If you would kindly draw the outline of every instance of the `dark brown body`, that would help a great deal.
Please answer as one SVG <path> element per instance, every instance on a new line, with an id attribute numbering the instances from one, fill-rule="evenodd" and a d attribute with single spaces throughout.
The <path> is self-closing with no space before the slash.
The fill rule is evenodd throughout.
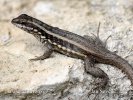
<path id="1" fill-rule="evenodd" d="M 106 48 L 103 42 L 97 37 L 93 37 L 85 36 L 83 37 L 68 31 L 63 30 L 56 27 L 51 26 L 36 19 L 27 15 L 23 14 L 18 17 L 12 20 L 12 23 L 16 25 L 18 27 L 28 32 L 36 37 L 40 42 L 45 43 L 47 50 L 44 54 L 44 55 L 37 58 L 31 60 L 37 60 L 44 59 L 49 57 L 53 51 L 56 51 L 68 56 L 76 58 L 80 58 L 80 59 L 84 60 L 85 64 L 85 69 L 87 73 L 89 73 L 95 77 L 99 77 L 99 78 L 103 79 L 101 86 L 103 86 L 102 87 L 106 85 L 108 81 L 108 77 L 106 73 L 99 68 L 95 67 L 94 65 L 98 63 L 107 64 L 115 66 L 120 69 L 126 74 L 131 81 L 131 82 L 133 86 L 133 69 L 131 65 L 125 60 L 116 54 L 106 49 Z"/>

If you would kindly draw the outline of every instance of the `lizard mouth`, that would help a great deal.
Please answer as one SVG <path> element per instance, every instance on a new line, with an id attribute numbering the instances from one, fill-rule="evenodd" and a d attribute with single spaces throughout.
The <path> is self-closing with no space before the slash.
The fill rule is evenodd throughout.
<path id="1" fill-rule="evenodd" d="M 28 23 L 27 26 L 23 24 L 15 22 L 14 20 L 10 21 L 12 22 L 12 24 L 21 29 L 28 32 L 32 32 L 34 29 L 33 28 L 28 26 Z"/>
<path id="2" fill-rule="evenodd" d="M 33 28 L 20 24 L 15 24 L 16 27 L 26 30 L 28 30 L 32 31 L 33 29 Z"/>
<path id="3" fill-rule="evenodd" d="M 27 25 L 27 26 L 22 24 L 14 23 L 13 23 L 15 26 L 29 33 L 33 34 L 38 33 L 38 31 L 35 27 L 35 29 Z"/>
<path id="4" fill-rule="evenodd" d="M 30 32 L 33 31 L 33 28 L 20 24 L 14 23 L 15 26 L 22 29 L 22 30 Z"/>
<path id="5" fill-rule="evenodd" d="M 36 27 L 31 23 L 29 23 L 31 22 L 27 20 L 27 18 L 30 19 L 27 15 L 23 14 L 24 15 L 21 15 L 16 18 L 12 19 L 11 23 L 17 27 L 29 33 L 34 34 L 32 33 L 36 33 L 40 30 L 36 29 L 38 28 Z"/>
<path id="6" fill-rule="evenodd" d="M 28 27 L 23 24 L 24 23 L 19 20 L 20 19 L 14 18 L 11 22 L 12 24 L 19 28 L 20 28 L 24 30 L 29 29 Z"/>

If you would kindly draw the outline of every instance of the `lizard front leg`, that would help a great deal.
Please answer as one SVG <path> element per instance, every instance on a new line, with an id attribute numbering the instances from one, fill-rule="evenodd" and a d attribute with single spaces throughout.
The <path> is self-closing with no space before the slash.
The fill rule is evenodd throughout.
<path id="1" fill-rule="evenodd" d="M 53 46 L 48 42 L 46 42 L 44 46 L 46 47 L 46 50 L 43 55 L 40 56 L 32 59 L 28 59 L 31 61 L 43 60 L 47 58 L 49 58 L 53 51 Z"/>
<path id="2" fill-rule="evenodd" d="M 93 76 L 97 78 L 101 78 L 101 82 L 97 82 L 97 85 L 99 85 L 95 88 L 105 88 L 105 87 L 107 84 L 109 79 L 107 74 L 102 70 L 99 68 L 94 66 L 94 61 L 92 61 L 92 59 L 88 57 L 86 57 L 84 61 L 85 63 L 85 71 Z"/>

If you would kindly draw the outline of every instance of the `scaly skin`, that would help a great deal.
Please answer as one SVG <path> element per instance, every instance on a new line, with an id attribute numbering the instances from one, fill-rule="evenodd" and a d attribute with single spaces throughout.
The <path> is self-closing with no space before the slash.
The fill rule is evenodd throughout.
<path id="1" fill-rule="evenodd" d="M 133 85 L 133 69 L 131 65 L 125 60 L 116 54 L 112 52 L 107 49 L 102 41 L 97 37 L 91 38 L 93 37 L 87 36 L 85 36 L 83 37 L 68 31 L 63 30 L 56 27 L 51 26 L 36 19 L 32 17 L 25 14 L 23 14 L 13 19 L 12 22 L 14 24 L 18 27 L 31 34 L 35 36 L 38 40 L 46 45 L 47 49 L 47 50 L 44 54 L 44 55 L 37 58 L 31 59 L 32 60 L 41 60 L 45 59 L 49 57 L 53 51 L 56 51 L 63 54 L 71 57 L 78 58 L 84 60 L 85 64 L 85 68 L 86 72 L 90 74 L 95 77 L 100 78 L 102 79 L 100 87 L 105 87 L 108 82 L 109 79 L 107 75 L 104 71 L 99 68 L 95 67 L 95 64 L 99 63 L 103 64 L 107 64 L 112 65 L 122 70 L 122 72 L 124 72 L 131 81 L 132 87 Z"/>

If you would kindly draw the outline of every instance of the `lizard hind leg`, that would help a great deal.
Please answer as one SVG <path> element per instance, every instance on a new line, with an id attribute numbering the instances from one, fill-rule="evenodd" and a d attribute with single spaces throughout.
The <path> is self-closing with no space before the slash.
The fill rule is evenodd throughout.
<path id="1" fill-rule="evenodd" d="M 97 90 L 98 88 L 98 90 L 102 89 L 106 89 L 105 88 L 109 80 L 108 76 L 104 71 L 99 68 L 94 66 L 94 63 L 91 58 L 87 57 L 86 57 L 84 61 L 85 61 L 85 71 L 96 78 L 100 78 L 100 82 L 99 80 L 95 83 L 93 83 L 97 86 L 91 90 Z"/>
<path id="2" fill-rule="evenodd" d="M 95 34 L 94 37 L 95 35 L 95 39 L 97 42 L 101 42 L 99 43 L 101 44 L 105 47 L 107 47 L 107 43 L 108 39 L 112 36 L 110 34 L 104 42 L 100 39 L 100 34 L 99 36 L 100 31 L 100 27 L 101 23 L 99 22 L 97 33 L 97 37 Z"/>
<path id="3" fill-rule="evenodd" d="M 100 47 L 105 48 L 106 47 L 105 43 L 101 40 L 99 35 L 100 27 L 100 21 L 99 23 L 97 33 L 97 35 L 96 35 L 92 33 L 90 33 L 94 36 L 83 35 L 85 36 L 83 36 L 88 42 Z"/>
<path id="4" fill-rule="evenodd" d="M 100 34 L 99 36 L 100 31 L 100 27 L 101 23 L 99 22 L 97 33 L 97 35 L 96 35 L 92 33 L 91 33 L 93 36 L 84 35 L 83 37 L 89 41 L 90 42 L 91 42 L 96 45 L 100 47 L 102 47 L 106 48 L 107 47 L 107 43 L 108 39 L 112 36 L 110 34 L 105 41 L 102 41 L 100 38 Z"/>

